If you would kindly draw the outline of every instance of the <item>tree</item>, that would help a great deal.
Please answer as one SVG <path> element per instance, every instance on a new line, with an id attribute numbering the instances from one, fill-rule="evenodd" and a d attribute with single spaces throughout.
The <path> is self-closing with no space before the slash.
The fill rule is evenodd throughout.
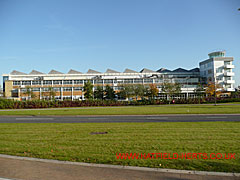
<path id="1" fill-rule="evenodd" d="M 214 103 L 216 107 L 217 100 L 217 96 L 221 94 L 223 90 L 222 87 L 223 86 L 221 86 L 215 82 L 209 82 L 206 89 L 206 94 L 211 95 L 209 96 L 214 96 L 215 103 Z"/>
<path id="2" fill-rule="evenodd" d="M 159 91 L 155 84 L 151 84 L 149 85 L 148 94 L 151 99 L 155 99 L 155 98 L 158 94 Z"/>
<path id="3" fill-rule="evenodd" d="M 120 97 L 128 100 L 129 98 L 134 96 L 134 89 L 133 85 L 126 85 L 122 86 L 122 89 L 118 94 Z"/>
<path id="4" fill-rule="evenodd" d="M 199 105 L 201 101 L 200 101 L 202 96 L 205 94 L 205 90 L 203 86 L 199 83 L 197 86 L 197 87 L 194 91 L 196 94 L 198 98 L 199 103 Z"/>
<path id="5" fill-rule="evenodd" d="M 134 87 L 134 95 L 136 96 L 136 100 L 139 98 L 137 97 L 141 97 L 141 100 L 147 93 L 147 89 L 143 86 L 145 85 L 139 84 L 135 86 Z"/>
<path id="6" fill-rule="evenodd" d="M 222 90 L 222 86 L 213 82 L 209 82 L 207 85 L 206 90 L 206 94 L 208 94 L 210 96 L 217 96 L 221 94 L 223 89 Z"/>
<path id="7" fill-rule="evenodd" d="M 101 99 L 101 101 L 104 97 L 104 91 L 102 86 L 97 86 L 96 90 L 94 92 L 94 98 L 97 99 Z"/>
<path id="8" fill-rule="evenodd" d="M 169 105 L 172 100 L 174 98 L 172 97 L 174 94 L 178 94 L 181 93 L 181 88 L 180 84 L 176 83 L 174 83 L 164 82 L 161 87 L 162 92 L 166 93 L 167 94 L 167 98 L 169 101 Z"/>
<path id="9" fill-rule="evenodd" d="M 115 92 L 112 87 L 111 87 L 108 85 L 107 84 L 105 91 L 105 98 L 108 99 L 113 100 L 115 97 Z"/>
<path id="10" fill-rule="evenodd" d="M 49 86 L 48 90 L 50 91 L 48 91 L 50 99 L 53 100 L 55 99 L 56 93 L 51 86 L 50 88 Z"/>
<path id="11" fill-rule="evenodd" d="M 93 86 L 91 82 L 89 81 L 87 81 L 84 85 L 83 89 L 84 91 L 84 97 L 87 99 L 92 99 L 93 97 Z"/>
<path id="12" fill-rule="evenodd" d="M 31 100 L 31 99 L 36 97 L 36 96 L 32 91 L 30 87 L 26 87 L 26 92 L 23 93 L 26 95 L 27 95 L 27 100 Z"/>

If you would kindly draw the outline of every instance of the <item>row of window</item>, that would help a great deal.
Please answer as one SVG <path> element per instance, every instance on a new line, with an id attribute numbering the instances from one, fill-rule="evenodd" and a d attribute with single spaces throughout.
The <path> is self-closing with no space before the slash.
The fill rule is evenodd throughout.
<path id="1" fill-rule="evenodd" d="M 43 81 L 13 81 L 13 85 L 15 86 L 18 85 L 49 85 L 64 85 L 81 84 L 86 83 L 88 80 L 50 80 L 45 80 Z M 113 83 L 120 84 L 131 84 L 136 83 L 134 84 L 149 83 L 162 83 L 163 81 L 163 79 L 153 79 L 149 78 L 147 79 L 131 79 L 115 80 L 111 79 L 99 80 L 90 80 L 91 83 L 98 84 L 115 84 Z M 180 82 L 184 82 L 187 81 L 183 78 L 176 78 L 172 80 L 174 81 L 175 80 Z M 198 80 L 197 78 L 193 78 L 195 83 L 196 80 Z M 187 80 L 190 82 L 191 80 L 192 79 Z"/>
<path id="2" fill-rule="evenodd" d="M 74 88 L 70 87 L 66 87 L 62 88 L 63 91 L 72 91 L 73 88 L 73 91 L 83 91 L 83 87 L 72 87 Z M 44 92 L 51 92 L 49 91 L 59 92 L 61 91 L 61 88 L 41 88 L 41 91 Z M 31 88 L 30 90 L 34 92 L 40 92 L 40 88 Z M 24 93 L 28 91 L 26 90 L 28 89 L 25 88 L 21 89 L 21 92 L 25 92 Z M 18 90 L 16 89 L 14 89 L 13 92 L 18 92 Z"/>

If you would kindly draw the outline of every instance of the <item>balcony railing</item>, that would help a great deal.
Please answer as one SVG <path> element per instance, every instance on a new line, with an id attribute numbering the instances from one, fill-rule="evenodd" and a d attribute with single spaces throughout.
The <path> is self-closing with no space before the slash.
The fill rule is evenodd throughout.
<path id="1" fill-rule="evenodd" d="M 228 69 L 232 69 L 236 67 L 233 65 L 224 65 L 224 68 Z"/>
<path id="2" fill-rule="evenodd" d="M 226 88 L 226 91 L 231 92 L 235 91 L 235 89 L 233 88 Z"/>
<path id="3" fill-rule="evenodd" d="M 234 73 L 232 72 L 224 72 L 224 76 L 234 76 Z"/>
<path id="4" fill-rule="evenodd" d="M 225 80 L 225 83 L 230 84 L 234 84 L 235 82 L 235 80 Z"/>

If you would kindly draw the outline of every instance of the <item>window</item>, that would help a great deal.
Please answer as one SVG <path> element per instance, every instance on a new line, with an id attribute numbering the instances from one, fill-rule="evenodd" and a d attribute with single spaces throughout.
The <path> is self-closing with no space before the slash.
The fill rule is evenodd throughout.
<path id="1" fill-rule="evenodd" d="M 50 80 L 44 80 L 43 83 L 43 85 L 52 85 L 52 81 Z"/>
<path id="2" fill-rule="evenodd" d="M 72 88 L 70 87 L 65 87 L 64 86 L 63 91 L 72 91 Z"/>
<path id="3" fill-rule="evenodd" d="M 54 93 L 55 92 L 59 92 L 60 90 L 60 88 L 53 88 Z"/>
<path id="4" fill-rule="evenodd" d="M 32 85 L 41 85 L 41 81 L 32 81 Z"/>
<path id="5" fill-rule="evenodd" d="M 224 65 L 230 65 L 231 64 L 230 61 L 226 61 L 225 60 Z"/>
<path id="6" fill-rule="evenodd" d="M 143 83 L 143 79 L 134 79 L 134 83 Z"/>
<path id="7" fill-rule="evenodd" d="M 25 93 L 27 91 L 24 87 L 24 89 L 19 90 L 23 93 Z"/>
<path id="8" fill-rule="evenodd" d="M 42 88 L 43 93 L 44 92 L 48 92 L 49 90 L 49 88 Z"/>
<path id="9" fill-rule="evenodd" d="M 22 81 L 22 85 L 31 85 L 31 81 Z"/>
<path id="10" fill-rule="evenodd" d="M 83 84 L 83 80 L 74 80 L 74 84 Z"/>
<path id="11" fill-rule="evenodd" d="M 84 83 L 87 83 L 89 81 L 93 84 L 93 80 L 88 80 L 84 80 Z"/>
<path id="12" fill-rule="evenodd" d="M 153 79 L 149 79 L 151 78 L 147 79 L 144 79 L 144 83 L 153 83 Z"/>
<path id="13" fill-rule="evenodd" d="M 218 73 L 222 73 L 222 68 L 220 67 L 221 68 L 217 68 L 216 71 Z"/>
<path id="14" fill-rule="evenodd" d="M 20 81 L 13 81 L 13 85 L 20 85 Z"/>
<path id="15" fill-rule="evenodd" d="M 112 84 L 113 82 L 113 80 L 111 79 L 105 79 L 104 82 L 104 84 Z"/>
<path id="16" fill-rule="evenodd" d="M 162 83 L 162 80 L 160 79 L 155 79 L 155 83 Z"/>
<path id="17" fill-rule="evenodd" d="M 208 74 L 212 74 L 212 70 L 210 68 L 208 71 Z"/>
<path id="18" fill-rule="evenodd" d="M 74 91 L 82 91 L 83 89 L 83 87 L 74 87 Z"/>
<path id="19" fill-rule="evenodd" d="M 102 84 L 103 82 L 103 80 L 95 80 L 95 84 Z"/>
<path id="20" fill-rule="evenodd" d="M 55 85 L 61 85 L 62 84 L 62 80 L 54 80 L 53 83 Z"/>
<path id="21" fill-rule="evenodd" d="M 114 91 L 121 90 L 124 88 L 120 86 L 116 86 L 118 87 L 113 87 Z"/>
<path id="22" fill-rule="evenodd" d="M 65 80 L 64 79 L 63 84 L 70 84 L 68 85 L 72 84 L 72 80 Z"/>
<path id="23" fill-rule="evenodd" d="M 124 79 L 124 83 L 127 84 L 132 84 L 133 83 L 133 79 Z"/>
<path id="24" fill-rule="evenodd" d="M 18 93 L 18 89 L 14 89 L 13 88 L 12 93 Z"/>
<path id="25" fill-rule="evenodd" d="M 35 92 L 40 92 L 40 88 L 32 88 L 32 91 Z"/>
<path id="26" fill-rule="evenodd" d="M 65 96 L 64 95 L 63 100 L 69 100 L 73 98 L 70 96 Z"/>

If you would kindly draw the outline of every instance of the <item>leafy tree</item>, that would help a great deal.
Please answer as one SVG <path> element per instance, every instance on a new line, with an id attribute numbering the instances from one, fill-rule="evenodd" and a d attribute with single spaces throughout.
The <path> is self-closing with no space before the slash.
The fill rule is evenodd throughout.
<path id="1" fill-rule="evenodd" d="M 112 87 L 111 87 L 108 85 L 107 84 L 105 91 L 105 98 L 108 99 L 113 100 L 115 97 L 115 92 Z"/>
<path id="2" fill-rule="evenodd" d="M 48 91 L 50 99 L 53 100 L 55 99 L 56 93 L 53 89 L 52 87 L 47 88 L 50 90 Z"/>
<path id="3" fill-rule="evenodd" d="M 169 101 L 169 105 L 172 100 L 174 98 L 172 97 L 174 94 L 178 94 L 181 93 L 181 88 L 180 84 L 176 83 L 164 82 L 161 87 L 162 91 L 163 92 L 167 94 L 167 98 Z"/>
<path id="4" fill-rule="evenodd" d="M 24 92 L 24 95 L 27 95 L 27 100 L 31 100 L 31 99 L 36 97 L 36 96 L 32 91 L 30 87 L 26 87 L 26 92 Z"/>
<path id="5" fill-rule="evenodd" d="M 123 88 L 122 89 L 118 94 L 121 98 L 128 99 L 129 99 L 129 98 L 134 96 L 134 86 L 132 85 L 125 85 L 121 87 Z"/>
<path id="6" fill-rule="evenodd" d="M 240 98 L 240 91 L 238 90 L 233 91 L 235 92 L 231 92 L 231 97 L 234 98 Z"/>
<path id="7" fill-rule="evenodd" d="M 156 99 L 155 98 L 158 94 L 159 91 L 155 84 L 150 84 L 148 90 L 148 97 L 152 99 Z"/>
<path id="8" fill-rule="evenodd" d="M 206 88 L 206 94 L 208 94 L 210 96 L 216 96 L 216 97 L 221 94 L 223 90 L 221 85 L 218 84 L 213 82 L 209 82 Z"/>
<path id="9" fill-rule="evenodd" d="M 202 84 L 201 86 L 200 82 L 197 87 L 194 91 L 198 98 L 199 104 L 200 104 L 201 97 L 205 94 L 205 90 L 203 86 Z"/>
<path id="10" fill-rule="evenodd" d="M 139 98 L 137 97 L 141 97 L 141 100 L 147 93 L 147 89 L 143 86 L 145 85 L 139 84 L 133 87 L 134 89 L 134 95 L 136 96 L 136 100 Z"/>
<path id="11" fill-rule="evenodd" d="M 94 92 L 94 98 L 97 99 L 101 99 L 101 101 L 104 97 L 104 91 L 102 86 L 97 86 L 96 90 Z"/>
<path id="12" fill-rule="evenodd" d="M 84 97 L 87 99 L 92 99 L 93 97 L 93 86 L 91 82 L 89 81 L 87 81 L 84 85 L 83 89 L 84 91 Z"/>

